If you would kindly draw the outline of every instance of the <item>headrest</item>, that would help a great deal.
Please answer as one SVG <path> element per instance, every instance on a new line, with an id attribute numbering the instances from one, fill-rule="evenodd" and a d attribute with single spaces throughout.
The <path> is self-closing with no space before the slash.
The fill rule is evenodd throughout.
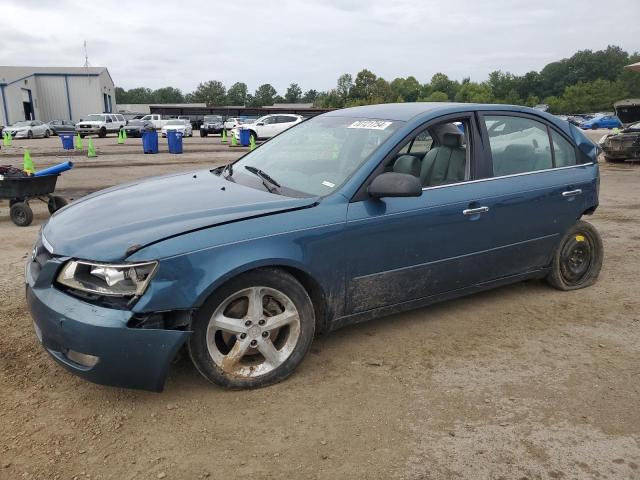
<path id="1" fill-rule="evenodd" d="M 393 166 L 393 171 L 396 173 L 403 173 L 412 175 L 418 177 L 420 174 L 421 164 L 419 159 L 412 155 L 403 155 L 398 157 Z"/>
<path id="2" fill-rule="evenodd" d="M 504 153 L 515 156 L 521 156 L 530 155 L 534 153 L 534 149 L 533 145 L 525 144 L 519 144 L 512 143 L 505 148 Z"/>
<path id="3" fill-rule="evenodd" d="M 463 135 L 459 133 L 447 132 L 443 134 L 443 145 L 447 147 L 454 148 L 460 148 L 463 143 Z"/>

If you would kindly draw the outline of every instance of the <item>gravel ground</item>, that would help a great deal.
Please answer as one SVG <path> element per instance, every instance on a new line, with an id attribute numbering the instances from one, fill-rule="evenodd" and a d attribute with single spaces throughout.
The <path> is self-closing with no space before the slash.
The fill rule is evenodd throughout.
<path id="1" fill-rule="evenodd" d="M 317 338 L 308 358 L 288 381 L 261 390 L 229 392 L 206 383 L 185 358 L 175 363 L 163 394 L 117 389 L 90 384 L 67 373 L 50 359 L 37 343 L 24 302 L 23 265 L 41 223 L 47 218 L 46 206 L 37 204 L 34 225 L 18 229 L 8 220 L 8 202 L 0 202 L 0 238 L 2 267 L 0 283 L 0 479 L 93 479 L 290 478 L 451 479 L 640 478 L 640 296 L 636 289 L 640 260 L 640 169 L 630 164 L 603 164 L 600 207 L 591 220 L 601 232 L 605 247 L 605 263 L 597 285 L 575 292 L 558 292 L 535 280 L 419 310 L 383 318 Z M 72 197 L 134 178 L 225 163 L 242 153 L 219 144 L 219 138 L 186 139 L 184 155 L 141 155 L 137 139 L 117 147 L 114 138 L 95 140 L 99 159 L 76 158 L 78 167 L 60 177 L 60 193 Z M 59 146 L 59 139 L 30 141 L 37 168 L 62 161 L 47 154 Z M 21 148 L 0 151 L 0 164 L 17 162 Z"/>

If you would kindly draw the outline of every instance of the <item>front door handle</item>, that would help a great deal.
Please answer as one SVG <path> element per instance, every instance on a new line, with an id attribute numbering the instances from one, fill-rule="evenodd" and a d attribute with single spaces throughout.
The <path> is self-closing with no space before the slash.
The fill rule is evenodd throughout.
<path id="1" fill-rule="evenodd" d="M 569 197 L 576 196 L 582 194 L 582 190 L 580 189 L 574 189 L 576 190 L 571 190 L 562 192 L 562 196 L 565 197 Z"/>
<path id="2" fill-rule="evenodd" d="M 489 207 L 485 206 L 481 206 L 481 207 L 466 209 L 461 212 L 465 215 L 474 215 L 488 212 L 489 211 Z"/>

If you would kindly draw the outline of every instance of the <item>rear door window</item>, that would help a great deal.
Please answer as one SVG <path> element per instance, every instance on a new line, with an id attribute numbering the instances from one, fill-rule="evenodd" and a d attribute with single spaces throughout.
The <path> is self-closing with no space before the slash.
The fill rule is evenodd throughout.
<path id="1" fill-rule="evenodd" d="M 576 152 L 574 146 L 562 136 L 553 130 L 551 130 L 551 136 L 555 159 L 555 166 L 558 167 L 572 166 L 577 164 Z"/>
<path id="2" fill-rule="evenodd" d="M 523 173 L 553 168 L 553 156 L 547 126 L 540 122 L 522 117 L 499 115 L 489 115 L 484 117 L 489 139 L 492 158 L 493 176 L 502 176 Z"/>

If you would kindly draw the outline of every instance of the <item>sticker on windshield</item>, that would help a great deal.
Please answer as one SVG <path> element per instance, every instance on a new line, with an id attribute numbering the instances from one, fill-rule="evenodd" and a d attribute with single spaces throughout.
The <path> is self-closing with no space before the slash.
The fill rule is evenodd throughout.
<path id="1" fill-rule="evenodd" d="M 335 184 L 331 182 L 327 181 L 323 181 L 322 184 L 322 185 L 326 186 L 330 188 L 334 188 L 335 186 Z"/>
<path id="2" fill-rule="evenodd" d="M 391 121 L 375 120 L 361 120 L 353 122 L 348 128 L 366 129 L 381 130 L 387 129 L 386 128 L 393 123 Z"/>

